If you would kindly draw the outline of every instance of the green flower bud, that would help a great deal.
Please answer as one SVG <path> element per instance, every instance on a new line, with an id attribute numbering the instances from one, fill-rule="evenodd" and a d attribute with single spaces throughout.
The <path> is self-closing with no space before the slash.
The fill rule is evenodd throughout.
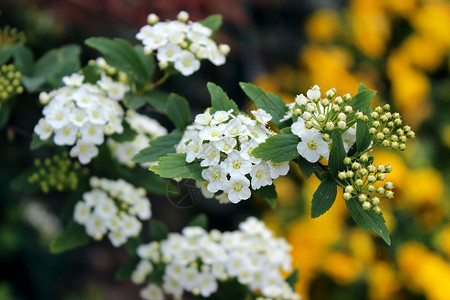
<path id="1" fill-rule="evenodd" d="M 372 204 L 375 206 L 378 206 L 380 202 L 380 199 L 378 197 L 374 197 L 370 200 L 372 200 Z"/>
<path id="2" fill-rule="evenodd" d="M 373 193 L 375 191 L 375 187 L 372 185 L 368 185 L 367 187 L 367 191 L 371 193 Z"/>
<path id="3" fill-rule="evenodd" d="M 385 197 L 388 199 L 392 199 L 394 196 L 394 192 L 390 190 L 385 192 Z"/>
<path id="4" fill-rule="evenodd" d="M 373 165 L 369 165 L 367 168 L 370 173 L 375 173 L 376 171 L 376 167 Z"/>
<path id="5" fill-rule="evenodd" d="M 385 104 L 383 107 L 383 110 L 387 112 L 391 111 L 390 110 L 390 105 L 389 104 Z"/>
<path id="6" fill-rule="evenodd" d="M 355 181 L 355 185 L 358 187 L 362 187 L 364 183 L 362 179 L 358 179 Z"/>
<path id="7" fill-rule="evenodd" d="M 367 201 L 366 200 L 363 204 L 362 202 L 362 206 L 363 210 L 367 210 L 366 211 L 370 209 L 371 207 L 371 203 Z"/>
<path id="8" fill-rule="evenodd" d="M 345 157 L 344 162 L 345 165 L 350 165 L 351 163 L 352 162 L 350 157 Z"/>
<path id="9" fill-rule="evenodd" d="M 381 211 L 380 207 L 377 206 L 373 208 L 374 212 L 378 214 L 382 213 L 381 212 Z"/>
<path id="10" fill-rule="evenodd" d="M 400 144 L 399 144 L 398 148 L 400 148 L 398 149 L 402 151 L 406 150 L 406 144 L 402 143 Z"/>
<path id="11" fill-rule="evenodd" d="M 350 193 L 345 192 L 343 195 L 343 199 L 347 201 L 351 199 L 351 197 L 352 197 Z"/>
<path id="12" fill-rule="evenodd" d="M 346 174 L 347 178 L 352 178 L 354 176 L 354 172 L 350 170 L 346 172 Z"/>
<path id="13" fill-rule="evenodd" d="M 345 180 L 346 178 L 346 173 L 344 172 L 339 172 L 338 177 L 340 180 Z"/>
<path id="14" fill-rule="evenodd" d="M 383 195 L 385 193 L 385 189 L 382 187 L 378 187 L 376 190 L 376 191 L 378 194 Z"/>
<path id="15" fill-rule="evenodd" d="M 371 183 L 377 182 L 376 181 L 376 177 L 373 175 L 369 175 L 367 178 L 367 180 Z"/>
<path id="16" fill-rule="evenodd" d="M 352 165 L 352 169 L 355 170 L 359 169 L 361 167 L 360 163 L 356 162 L 353 162 Z"/>
<path id="17" fill-rule="evenodd" d="M 383 173 L 379 173 L 377 176 L 377 180 L 382 181 L 386 180 L 385 179 L 385 174 Z"/>
<path id="18" fill-rule="evenodd" d="M 384 188 L 387 190 L 392 190 L 394 187 L 393 183 L 389 181 L 385 183 Z"/>

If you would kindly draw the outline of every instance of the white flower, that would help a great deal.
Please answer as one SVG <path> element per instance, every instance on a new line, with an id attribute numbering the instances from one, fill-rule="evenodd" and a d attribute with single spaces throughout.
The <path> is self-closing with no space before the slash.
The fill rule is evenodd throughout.
<path id="1" fill-rule="evenodd" d="M 279 177 L 279 176 L 283 176 L 287 174 L 289 170 L 289 162 L 280 162 L 280 163 L 268 161 L 267 163 L 269 167 L 270 171 L 270 176 L 271 174 L 272 179 L 275 179 Z"/>
<path id="2" fill-rule="evenodd" d="M 82 84 L 84 80 L 84 76 L 80 74 L 76 73 L 75 73 L 70 76 L 64 76 L 62 80 L 63 80 L 64 84 L 68 86 L 72 86 L 76 87 L 81 85 Z"/>
<path id="3" fill-rule="evenodd" d="M 266 162 L 261 162 L 260 164 L 256 165 L 254 165 L 250 173 L 251 177 L 252 177 L 251 182 L 252 189 L 254 190 L 258 189 L 263 186 L 271 185 L 272 183 L 272 179 L 270 173 L 270 169 L 267 164 Z"/>
<path id="4" fill-rule="evenodd" d="M 50 111 L 46 114 L 45 119 L 50 126 L 54 129 L 59 129 L 68 124 L 69 120 L 68 115 L 69 117 L 69 109 L 65 107 L 59 106 L 53 106 Z"/>
<path id="5" fill-rule="evenodd" d="M 252 164 L 250 161 L 243 159 L 238 151 L 234 150 L 229 153 L 227 158 L 221 163 L 221 166 L 223 166 L 224 170 L 232 176 L 235 175 L 245 175 L 249 173 L 252 169 Z"/>
<path id="6" fill-rule="evenodd" d="M 167 44 L 159 48 L 158 47 L 157 59 L 161 61 L 165 61 L 174 62 L 176 61 L 181 52 L 181 48 L 177 45 L 171 43 L 167 43 Z"/>
<path id="7" fill-rule="evenodd" d="M 208 183 L 207 188 L 209 192 L 214 193 L 215 193 L 222 189 L 223 185 L 226 183 L 227 179 L 226 174 L 227 176 L 227 174 L 221 166 L 211 166 L 208 168 L 203 170 L 202 172 L 202 176 Z"/>
<path id="8" fill-rule="evenodd" d="M 231 202 L 236 203 L 249 198 L 251 194 L 251 192 L 249 188 L 250 184 L 249 180 L 244 176 L 242 175 L 233 175 L 235 176 L 231 176 L 231 178 L 226 184 L 224 187 L 224 192 L 228 193 L 228 197 Z"/>
<path id="9" fill-rule="evenodd" d="M 44 118 L 41 118 L 34 128 L 34 132 L 38 135 L 41 140 L 47 140 L 51 135 L 53 133 L 52 126 L 49 124 L 47 122 Z"/>
<path id="10" fill-rule="evenodd" d="M 98 148 L 93 144 L 85 141 L 79 140 L 78 140 L 76 144 L 70 151 L 70 156 L 73 157 L 78 157 L 80 163 L 85 164 L 89 163 L 92 159 L 92 158 L 97 156 L 98 154 Z"/>
<path id="11" fill-rule="evenodd" d="M 183 271 L 181 283 L 186 290 L 191 291 L 195 288 L 199 286 L 199 273 L 197 269 L 193 268 L 187 268 Z"/>
<path id="12" fill-rule="evenodd" d="M 77 137 L 77 133 L 78 131 L 76 127 L 70 124 L 67 125 L 59 129 L 56 129 L 55 132 L 54 141 L 56 145 L 72 145 L 74 144 Z"/>
<path id="13" fill-rule="evenodd" d="M 200 63 L 191 52 L 184 50 L 182 50 L 174 64 L 175 69 L 179 71 L 182 75 L 187 76 L 191 75 L 192 74 L 200 68 Z"/>
<path id="14" fill-rule="evenodd" d="M 148 300 L 164 300 L 164 295 L 162 290 L 155 284 L 150 284 L 140 291 L 140 295 L 143 299 Z"/>
<path id="15" fill-rule="evenodd" d="M 218 164 L 220 159 L 220 150 L 216 148 L 213 144 L 209 143 L 204 146 L 203 150 L 203 154 L 204 160 L 201 161 L 200 165 L 203 167 L 209 166 L 213 166 Z"/>
<path id="16" fill-rule="evenodd" d="M 214 143 L 215 146 L 221 151 L 227 154 L 231 153 L 237 144 L 237 140 L 234 138 L 228 137 L 224 137 L 224 138 Z"/>
<path id="17" fill-rule="evenodd" d="M 255 117 L 256 120 L 264 125 L 272 119 L 272 116 L 264 111 L 263 109 L 259 109 L 255 111 L 251 111 L 251 112 Z"/>
<path id="18" fill-rule="evenodd" d="M 129 236 L 133 236 L 137 235 L 140 231 L 142 227 L 142 224 L 138 221 L 136 217 L 127 215 L 126 215 L 122 218 L 123 224 L 122 229 L 125 235 L 129 237 Z"/>
<path id="19" fill-rule="evenodd" d="M 70 116 L 69 114 L 69 119 L 72 124 L 78 127 L 82 127 L 88 120 L 86 111 L 81 109 L 80 109 L 77 108 L 72 110 Z"/>
<path id="20" fill-rule="evenodd" d="M 320 100 L 321 94 L 320 89 L 318 85 L 316 85 L 307 91 L 307 97 L 312 100 Z"/>
<path id="21" fill-rule="evenodd" d="M 226 59 L 225 55 L 220 52 L 216 44 L 213 42 L 214 43 L 210 43 L 207 47 L 207 50 L 208 58 L 210 62 L 217 66 L 221 66 L 221 65 L 225 64 Z"/>
<path id="22" fill-rule="evenodd" d="M 86 220 L 85 226 L 86 224 L 86 230 L 87 234 L 97 240 L 100 240 L 107 231 L 106 221 L 101 217 L 99 215 L 93 214 Z"/>
<path id="23" fill-rule="evenodd" d="M 329 150 L 328 143 L 324 141 L 320 132 L 314 129 L 311 129 L 309 134 L 303 135 L 302 140 L 297 146 L 298 153 L 302 156 L 308 161 L 313 163 L 318 161 L 321 156 L 326 156 L 329 154 Z"/>
<path id="24" fill-rule="evenodd" d="M 222 139 L 223 138 L 223 134 L 226 128 L 226 124 L 219 124 L 217 125 L 213 125 L 204 127 L 201 131 L 200 130 L 199 136 L 201 140 L 218 141 Z"/>
<path id="25" fill-rule="evenodd" d="M 216 280 L 212 274 L 202 272 L 199 276 L 198 280 L 200 288 L 200 294 L 204 297 L 209 297 L 210 295 L 218 290 L 218 284 Z"/>
<path id="26" fill-rule="evenodd" d="M 122 245 L 127 241 L 127 237 L 124 233 L 124 232 L 120 230 L 115 230 L 117 231 L 112 231 L 108 234 L 108 238 L 109 238 L 114 247 L 118 247 Z"/>
<path id="27" fill-rule="evenodd" d="M 169 276 L 168 277 L 167 273 L 163 276 L 163 286 L 162 286 L 165 292 L 172 295 L 176 298 L 180 298 L 180 300 L 183 293 L 183 287 L 180 283 L 179 279 Z M 167 268 L 166 271 L 167 272 Z"/>
<path id="28" fill-rule="evenodd" d="M 80 201 L 75 205 L 74 216 L 75 221 L 79 223 L 80 224 L 85 224 L 88 219 L 90 216 L 90 209 L 88 205 L 82 201 Z"/>
<path id="29" fill-rule="evenodd" d="M 212 119 L 212 117 L 208 110 L 206 112 L 202 114 L 198 114 L 195 118 L 194 123 L 205 126 L 209 125 L 209 124 Z"/>
<path id="30" fill-rule="evenodd" d="M 101 217 L 105 219 L 108 219 L 116 215 L 117 211 L 117 208 L 114 202 L 110 199 L 102 199 L 98 204 L 97 202 L 94 212 Z"/>
<path id="31" fill-rule="evenodd" d="M 298 95 L 297 95 L 295 99 L 295 103 L 300 106 L 306 105 L 308 103 L 308 99 L 302 94 Z"/>
<path id="32" fill-rule="evenodd" d="M 297 121 L 292 124 L 291 128 L 292 132 L 301 138 L 303 135 L 307 135 L 309 131 L 310 130 L 306 128 L 304 120 L 302 118 L 298 118 Z"/>
<path id="33" fill-rule="evenodd" d="M 103 127 L 99 125 L 92 124 L 88 123 L 90 124 L 87 124 L 81 128 L 80 127 L 81 136 L 81 140 L 90 143 L 97 145 L 98 145 L 102 144 L 104 140 L 104 136 Z"/>
<path id="34" fill-rule="evenodd" d="M 353 145 L 356 141 L 356 126 L 357 126 L 356 124 L 351 127 L 347 129 L 343 134 L 342 132 L 342 137 L 345 151 L 348 152 L 349 150 Z"/>

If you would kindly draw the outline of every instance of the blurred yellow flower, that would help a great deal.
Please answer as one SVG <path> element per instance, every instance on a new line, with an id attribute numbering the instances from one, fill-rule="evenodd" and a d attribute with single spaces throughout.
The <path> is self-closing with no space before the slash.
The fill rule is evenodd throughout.
<path id="1" fill-rule="evenodd" d="M 424 3 L 422 8 L 417 11 L 411 18 L 413 27 L 424 36 L 430 37 L 437 42 L 441 43 L 449 49 L 450 47 L 450 3 L 447 1 L 442 0 L 442 1 L 436 0 L 438 1 L 428 1 Z"/>
<path id="2" fill-rule="evenodd" d="M 442 177 L 440 173 L 436 170 L 432 168 L 423 168 L 416 170 L 412 170 L 408 173 L 407 178 L 407 188 L 405 191 L 405 198 L 409 206 L 419 207 L 427 205 L 438 205 L 440 204 L 444 189 L 444 185 Z"/>
<path id="3" fill-rule="evenodd" d="M 366 264 L 372 262 L 375 258 L 375 249 L 373 241 L 373 237 L 366 232 L 358 228 L 354 228 L 350 233 L 349 242 L 349 248 L 354 257 L 358 260 Z"/>
<path id="4" fill-rule="evenodd" d="M 343 285 L 348 284 L 355 280 L 359 275 L 362 269 L 362 262 L 347 254 L 339 252 L 335 252 L 329 254 L 324 260 L 322 267 L 326 274 L 334 279 L 336 283 Z"/>
<path id="5" fill-rule="evenodd" d="M 450 258 L 450 225 L 445 225 L 440 231 L 437 235 L 435 239 L 438 248 L 446 255 L 449 260 Z"/>
<path id="6" fill-rule="evenodd" d="M 369 298 L 373 300 L 381 300 L 396 299 L 395 294 L 397 292 L 401 289 L 401 285 L 398 281 L 396 272 L 393 268 L 392 265 L 384 261 L 378 261 L 368 267 L 368 278 L 369 294 Z"/>
<path id="7" fill-rule="evenodd" d="M 428 37 L 419 34 L 415 34 L 408 37 L 402 45 L 401 47 L 411 64 L 424 70 L 428 72 L 435 71 L 442 63 L 444 58 L 448 51 L 443 44 L 437 43 L 433 40 Z"/>
<path id="8" fill-rule="evenodd" d="M 307 37 L 311 40 L 318 42 L 328 42 L 332 41 L 336 34 L 341 30 L 340 25 L 340 21 L 338 13 L 332 10 L 324 9 L 325 10 L 320 10 L 311 15 L 306 22 L 305 27 L 305 32 Z"/>

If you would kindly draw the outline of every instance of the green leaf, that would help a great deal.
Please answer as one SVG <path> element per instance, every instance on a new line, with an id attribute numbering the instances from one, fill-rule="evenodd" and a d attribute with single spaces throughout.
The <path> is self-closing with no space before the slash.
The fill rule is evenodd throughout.
<path id="1" fill-rule="evenodd" d="M 147 92 L 139 97 L 146 103 L 148 104 L 157 110 L 165 113 L 168 100 L 170 94 L 169 93 L 157 90 L 153 90 Z"/>
<path id="2" fill-rule="evenodd" d="M 150 170 L 154 172 L 160 176 L 166 178 L 180 178 L 193 179 L 201 181 L 205 181 L 204 180 L 201 174 L 203 169 L 197 161 L 190 163 L 186 162 L 186 153 L 171 153 L 159 159 L 158 165 L 151 166 Z"/>
<path id="3" fill-rule="evenodd" d="M 76 223 L 72 219 L 63 230 L 56 238 L 56 239 L 51 242 L 50 247 L 50 253 L 59 253 L 78 247 L 85 245 L 89 242 L 90 238 L 86 233 L 84 226 Z"/>
<path id="4" fill-rule="evenodd" d="M 272 115 L 272 123 L 279 127 L 279 128 L 283 127 L 280 121 L 284 116 L 287 110 L 287 106 L 281 98 L 271 93 L 267 93 L 261 88 L 249 83 L 245 83 L 241 82 L 240 85 L 245 94 L 260 108 Z"/>
<path id="5" fill-rule="evenodd" d="M 212 114 L 216 112 L 217 111 L 227 111 L 231 109 L 233 109 L 233 114 L 236 115 L 239 113 L 239 109 L 236 103 L 232 100 L 228 98 L 227 94 L 223 91 L 221 87 L 218 86 L 211 82 L 207 82 L 207 87 L 211 96 L 211 101 L 212 105 L 210 113 Z"/>
<path id="6" fill-rule="evenodd" d="M 32 52 L 27 48 L 21 45 L 16 48 L 16 49 L 14 53 L 14 64 L 17 70 L 21 72 L 23 76 L 24 75 L 28 76 L 32 74 L 34 70 L 34 57 Z"/>
<path id="7" fill-rule="evenodd" d="M 20 174 L 12 179 L 10 183 L 10 186 L 11 190 L 19 192 L 29 192 L 27 193 L 37 192 L 39 189 L 37 185 L 35 184 L 30 184 L 28 180 L 37 170 L 38 169 L 32 168 L 31 168 L 24 171 Z"/>
<path id="8" fill-rule="evenodd" d="M 373 210 L 365 211 L 361 206 L 357 198 L 354 197 L 349 200 L 345 201 L 349 212 L 356 224 L 361 228 L 365 230 L 371 230 L 380 236 L 389 245 L 391 245 L 391 241 L 389 236 L 389 232 L 387 227 L 382 213 L 376 214 Z"/>
<path id="9" fill-rule="evenodd" d="M 358 93 L 357 94 L 353 96 L 348 105 L 352 106 L 354 112 L 351 114 L 353 114 L 358 111 L 364 112 L 369 107 L 372 100 L 375 96 L 376 95 L 376 91 L 368 89 L 363 83 L 361 83 L 358 89 Z"/>
<path id="10" fill-rule="evenodd" d="M 11 45 L 0 45 L 0 65 L 2 65 L 6 63 L 12 56 L 19 45 L 15 44 Z"/>
<path id="11" fill-rule="evenodd" d="M 311 163 L 301 156 L 300 156 L 296 158 L 295 161 L 298 165 L 302 173 L 305 177 L 305 178 L 309 179 L 315 171 L 316 165 L 315 163 Z"/>
<path id="12" fill-rule="evenodd" d="M 139 45 L 138 45 L 134 47 L 136 52 L 142 61 L 147 72 L 149 77 L 149 82 L 151 82 L 153 78 L 156 68 L 155 59 L 154 55 L 145 55 L 143 49 L 143 47 Z"/>
<path id="13" fill-rule="evenodd" d="M 122 264 L 117 272 L 116 271 L 115 278 L 117 280 L 126 280 L 130 278 L 137 265 L 140 261 L 139 257 L 135 256 L 133 257 L 132 257 L 123 264 Z"/>
<path id="14" fill-rule="evenodd" d="M 140 56 L 130 43 L 122 39 L 113 39 L 113 40 L 101 37 L 96 38 L 90 38 L 85 41 L 85 44 L 99 51 L 104 57 L 107 63 L 113 67 L 130 75 L 138 84 L 138 88 L 141 88 L 145 85 L 150 82 L 150 75 L 146 66 Z"/>
<path id="15" fill-rule="evenodd" d="M 212 38 L 218 30 L 222 24 L 223 20 L 222 16 L 218 14 L 214 14 L 214 15 L 209 16 L 203 20 L 199 21 L 201 24 L 211 29 L 213 32 L 211 36 Z"/>
<path id="16" fill-rule="evenodd" d="M 119 143 L 134 141 L 137 135 L 137 132 L 133 129 L 130 126 L 127 122 L 123 122 L 123 132 L 119 134 L 117 133 L 114 134 L 110 136 L 113 140 Z"/>
<path id="17" fill-rule="evenodd" d="M 136 95 L 131 92 L 127 92 L 124 96 L 124 97 L 123 101 L 125 106 L 128 108 L 136 110 L 140 108 L 146 104 L 146 103 L 142 96 Z"/>
<path id="18" fill-rule="evenodd" d="M 294 269 L 292 273 L 286 278 L 286 282 L 288 283 L 292 290 L 295 290 L 295 286 L 297 283 L 299 279 L 299 271 L 296 267 L 296 269 Z"/>
<path id="19" fill-rule="evenodd" d="M 41 140 L 37 134 L 35 133 L 33 133 L 32 140 L 30 145 L 30 149 L 32 150 L 36 150 L 40 148 L 45 145 L 51 145 L 53 140 L 53 135 L 51 136 L 46 140 Z"/>
<path id="20" fill-rule="evenodd" d="M 7 102 L 0 107 L 0 129 L 5 125 L 6 125 L 9 120 L 9 118 L 11 111 L 10 105 Z"/>
<path id="21" fill-rule="evenodd" d="M 142 150 L 132 158 L 132 161 L 139 163 L 152 162 L 158 161 L 161 157 L 167 155 L 167 154 L 176 152 L 175 146 L 178 144 L 182 136 L 182 134 L 180 130 L 177 129 L 166 135 L 162 136 L 155 139 L 150 142 L 150 146 Z"/>
<path id="22" fill-rule="evenodd" d="M 47 88 L 53 89 L 61 85 L 61 78 L 64 76 L 69 75 L 80 70 L 80 62 L 79 57 L 82 49 L 76 45 L 69 45 L 60 48 L 51 50 L 42 56 L 35 64 L 33 72 L 30 76 L 22 76 L 21 80 L 27 90 L 31 92 L 39 91 L 45 83 Z"/>
<path id="23" fill-rule="evenodd" d="M 176 187 L 172 183 L 167 180 L 139 166 L 137 166 L 131 169 L 126 167 L 118 166 L 118 176 L 131 183 L 135 186 L 139 186 L 145 188 L 148 192 L 152 194 L 166 196 L 169 191 L 176 194 L 178 191 Z"/>
<path id="24" fill-rule="evenodd" d="M 362 121 L 358 120 L 360 121 L 357 121 L 356 136 L 356 142 L 357 152 L 361 153 L 368 148 L 372 140 L 372 136 L 369 133 L 369 129 L 367 125 L 367 124 Z"/>
<path id="25" fill-rule="evenodd" d="M 276 209 L 276 201 L 278 197 L 274 184 L 269 185 L 260 188 L 252 191 L 257 196 L 261 198 L 270 205 L 272 209 Z"/>
<path id="26" fill-rule="evenodd" d="M 96 82 L 101 79 L 101 75 L 99 67 L 96 65 L 88 65 L 82 68 L 82 72 L 84 76 L 84 81 L 88 83 L 94 84 L 98 83 Z"/>
<path id="27" fill-rule="evenodd" d="M 189 125 L 191 121 L 190 110 L 188 101 L 183 97 L 173 93 L 172 92 L 169 96 L 166 108 L 166 111 L 169 119 L 174 123 L 176 127 L 180 129 L 184 129 L 188 125 Z"/>
<path id="28" fill-rule="evenodd" d="M 299 155 L 297 148 L 297 146 L 300 141 L 299 136 L 292 134 L 285 135 L 275 135 L 270 137 L 264 142 L 258 145 L 252 152 L 255 157 L 260 158 L 267 161 L 271 160 L 273 162 L 283 162 L 292 160 L 300 156 Z"/>
<path id="29" fill-rule="evenodd" d="M 159 241 L 167 239 L 168 235 L 168 230 L 166 226 L 166 225 L 161 222 L 154 219 L 153 218 L 150 222 L 150 233 L 153 241 Z"/>
<path id="30" fill-rule="evenodd" d="M 320 216 L 329 210 L 333 204 L 335 200 L 337 193 L 337 186 L 332 177 L 328 177 L 323 181 L 321 183 L 315 192 L 313 196 L 311 210 L 311 217 L 316 218 Z"/>
<path id="31" fill-rule="evenodd" d="M 199 214 L 192 220 L 191 220 L 187 226 L 192 227 L 200 227 L 204 229 L 207 229 L 208 225 L 208 217 L 204 214 Z"/>
<path id="32" fill-rule="evenodd" d="M 344 147 L 341 133 L 338 129 L 334 129 L 336 130 L 333 130 L 331 135 L 332 139 L 332 145 L 329 158 L 329 166 L 330 172 L 333 177 L 337 177 L 339 171 L 344 170 L 345 170 L 344 158 L 346 157 L 346 153 Z"/>
<path id="33" fill-rule="evenodd" d="M 292 134 L 292 131 L 290 127 L 286 127 L 280 130 L 282 135 Z"/>

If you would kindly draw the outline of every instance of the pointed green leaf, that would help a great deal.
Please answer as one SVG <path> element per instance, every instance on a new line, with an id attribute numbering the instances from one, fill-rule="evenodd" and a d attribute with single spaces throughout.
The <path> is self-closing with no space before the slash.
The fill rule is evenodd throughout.
<path id="1" fill-rule="evenodd" d="M 192 227 L 200 227 L 204 229 L 207 229 L 208 225 L 208 217 L 204 214 L 199 214 L 192 220 L 191 220 L 187 226 Z"/>
<path id="2" fill-rule="evenodd" d="M 361 83 L 359 87 L 358 92 L 357 94 L 353 96 L 348 105 L 352 106 L 353 110 L 353 114 L 358 111 L 364 112 L 369 107 L 372 100 L 375 96 L 376 95 L 376 91 L 368 89 L 365 85 Z"/>
<path id="3" fill-rule="evenodd" d="M 133 129 L 130 126 L 127 122 L 123 122 L 123 132 L 119 134 L 117 133 L 114 134 L 110 136 L 113 140 L 119 143 L 128 142 L 134 141 L 137 135 L 137 132 Z"/>
<path id="4" fill-rule="evenodd" d="M 84 76 L 84 82 L 90 83 L 92 84 L 96 84 L 97 81 L 101 79 L 101 75 L 100 68 L 96 65 L 88 65 L 82 68 L 82 73 Z"/>
<path id="5" fill-rule="evenodd" d="M 146 70 L 149 77 L 149 83 L 153 79 L 156 68 L 155 57 L 154 55 L 148 55 L 144 54 L 143 47 L 139 45 L 134 47 L 136 52 L 140 58 Z"/>
<path id="6" fill-rule="evenodd" d="M 333 179 L 334 178 L 329 177 L 322 181 L 313 196 L 311 210 L 311 217 L 316 218 L 320 216 L 329 210 L 332 206 L 335 200 L 337 193 L 337 186 Z"/>
<path id="7" fill-rule="evenodd" d="M 260 158 L 267 161 L 270 160 L 273 162 L 283 162 L 292 160 L 300 156 L 299 155 L 297 148 L 297 146 L 300 141 L 299 136 L 292 134 L 285 135 L 275 135 L 270 137 L 264 142 L 258 145 L 252 152 L 255 157 Z"/>
<path id="8" fill-rule="evenodd" d="M 151 166 L 150 170 L 162 177 L 167 178 L 178 178 L 193 179 L 201 181 L 205 181 L 204 180 L 201 174 L 203 169 L 198 162 L 195 161 L 191 163 L 186 162 L 186 153 L 171 153 L 159 159 L 158 165 Z"/>
<path id="9" fill-rule="evenodd" d="M 28 76 L 32 74 L 34 70 L 34 58 L 33 54 L 30 49 L 27 48 L 21 45 L 17 47 L 14 53 L 14 64 L 17 70 L 21 72 L 22 74 L 23 75 Z"/>
<path id="10" fill-rule="evenodd" d="M 188 125 L 190 124 L 190 110 L 188 101 L 183 97 L 173 93 L 172 92 L 169 96 L 166 108 L 166 111 L 169 119 L 174 123 L 176 127 L 180 129 L 184 129 Z"/>
<path id="11" fill-rule="evenodd" d="M 249 83 L 245 83 L 241 82 L 240 85 L 245 94 L 260 108 L 272 115 L 272 123 L 279 127 L 283 127 L 280 122 L 280 121 L 284 116 L 287 110 L 287 106 L 281 98 L 271 93 L 266 92 L 261 88 Z"/>
<path id="12" fill-rule="evenodd" d="M 0 65 L 2 65 L 8 61 L 11 58 L 15 51 L 19 46 L 18 44 L 13 44 L 11 45 L 0 45 Z"/>
<path id="13" fill-rule="evenodd" d="M 329 166 L 330 172 L 333 177 L 337 177 L 339 171 L 344 170 L 345 170 L 344 158 L 346 157 L 346 153 L 344 147 L 341 133 L 338 129 L 334 129 L 336 130 L 333 130 L 331 135 L 332 139 L 332 145 L 329 158 Z"/>
<path id="14" fill-rule="evenodd" d="M 272 209 L 276 209 L 276 201 L 278 197 L 274 184 L 269 185 L 260 188 L 252 191 L 257 196 L 261 198 L 270 205 Z"/>
<path id="15" fill-rule="evenodd" d="M 86 233 L 84 226 L 76 223 L 75 221 L 71 220 L 63 230 L 56 238 L 56 239 L 51 242 L 50 247 L 50 253 L 59 253 L 78 247 L 85 245 L 89 242 L 90 238 Z"/>
<path id="16" fill-rule="evenodd" d="M 31 150 L 36 150 L 45 145 L 51 145 L 53 140 L 53 135 L 51 136 L 46 140 L 41 140 L 37 134 L 35 133 L 33 133 L 32 140 L 30 147 Z"/>
<path id="17" fill-rule="evenodd" d="M 117 272 L 116 271 L 115 278 L 117 280 L 125 280 L 130 279 L 131 276 L 136 267 L 140 260 L 140 258 L 136 256 L 135 256 L 133 257 L 132 257 L 123 264 L 122 264 Z"/>
<path id="18" fill-rule="evenodd" d="M 369 133 L 369 129 L 367 125 L 367 124 L 362 121 L 358 120 L 360 121 L 357 121 L 356 136 L 356 146 L 357 152 L 361 153 L 362 152 L 368 148 L 372 140 L 372 136 Z"/>
<path id="19" fill-rule="evenodd" d="M 208 82 L 207 85 L 208 90 L 211 96 L 211 104 L 212 102 L 210 113 L 212 114 L 216 112 L 217 111 L 222 111 L 220 110 L 227 111 L 233 108 L 233 114 L 236 115 L 239 113 L 239 109 L 236 103 L 232 100 L 228 98 L 227 94 L 223 91 L 221 87 L 218 86 L 211 82 Z"/>
<path id="20" fill-rule="evenodd" d="M 295 160 L 295 161 L 298 165 L 303 175 L 308 179 L 311 177 L 315 170 L 316 166 L 316 164 L 308 161 L 304 158 L 302 156 L 298 156 Z"/>
<path id="21" fill-rule="evenodd" d="M 182 134 L 180 130 L 177 129 L 166 135 L 162 136 L 155 139 L 150 142 L 150 146 L 142 150 L 132 158 L 133 161 L 138 163 L 153 162 L 157 161 L 161 157 L 166 155 L 170 153 L 174 153 L 176 145 L 178 144 L 182 136 Z"/>
<path id="22" fill-rule="evenodd" d="M 152 219 L 150 222 L 150 232 L 152 240 L 157 241 L 159 241 L 167 239 L 168 235 L 168 230 L 166 225 L 158 220 Z"/>
<path id="23" fill-rule="evenodd" d="M 90 38 L 85 41 L 85 44 L 99 51 L 103 56 L 108 64 L 130 75 L 138 84 L 140 89 L 142 87 L 150 81 L 150 75 L 147 68 L 139 55 L 130 43 L 122 39 L 111 39 L 100 37 L 95 38 Z"/>
<path id="24" fill-rule="evenodd" d="M 292 290 L 296 290 L 295 287 L 299 279 L 299 271 L 296 267 L 296 269 L 294 269 L 292 273 L 286 278 L 286 282 L 288 283 Z"/>
<path id="25" fill-rule="evenodd" d="M 152 107 L 161 112 L 165 113 L 168 100 L 170 94 L 169 93 L 157 90 L 153 90 L 147 92 L 141 96 L 144 102 L 148 104 Z"/>
<path id="26" fill-rule="evenodd" d="M 389 232 L 382 214 L 383 213 L 377 214 L 372 210 L 366 211 L 364 210 L 356 197 L 354 197 L 347 201 L 345 201 L 349 212 L 356 224 L 361 228 L 365 230 L 371 230 L 383 238 L 388 245 L 392 244 L 389 236 Z"/>
<path id="27" fill-rule="evenodd" d="M 223 20 L 222 16 L 218 14 L 214 14 L 214 15 L 209 16 L 203 20 L 199 21 L 201 24 L 211 29 L 213 32 L 211 36 L 212 38 L 218 30 L 222 24 Z"/>

